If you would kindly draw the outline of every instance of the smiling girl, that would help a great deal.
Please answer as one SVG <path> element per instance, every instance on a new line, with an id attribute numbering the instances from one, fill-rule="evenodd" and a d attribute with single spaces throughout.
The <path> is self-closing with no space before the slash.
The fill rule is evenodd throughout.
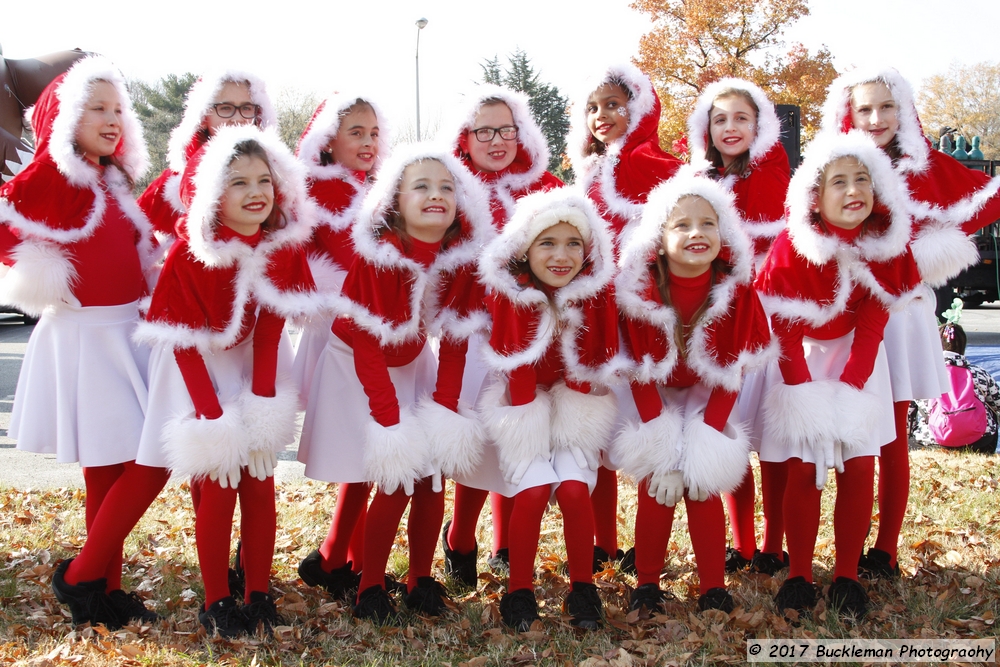
<path id="1" fill-rule="evenodd" d="M 746 371 L 763 364 L 776 355 L 776 346 L 771 344 L 765 315 L 752 287 L 752 250 L 727 189 L 686 169 L 651 193 L 643 219 L 622 249 L 616 286 L 624 343 L 632 361 L 631 390 L 638 417 L 627 421 L 612 450 L 612 461 L 639 482 L 635 553 L 637 586 L 630 599 L 631 610 L 656 611 L 667 598 L 658 586 L 677 502 L 684 497 L 699 576 L 699 609 L 731 610 L 735 603 L 725 587 L 725 520 L 720 494 L 733 491 L 748 470 L 749 441 L 733 410 Z"/>
<path id="2" fill-rule="evenodd" d="M 138 320 L 138 302 L 147 292 L 145 273 L 151 263 L 151 227 L 131 197 L 131 184 L 149 166 L 142 132 L 121 73 L 106 59 L 89 56 L 45 87 L 30 117 L 37 145 L 32 162 L 0 191 L 0 261 L 11 267 L 0 283 L 0 300 L 40 319 L 31 335 L 18 380 L 9 433 L 21 450 L 55 455 L 59 462 L 80 462 L 85 482 L 87 539 L 78 557 L 61 561 L 52 577 L 56 598 L 69 606 L 74 623 L 102 623 L 112 629 L 134 621 L 149 622 L 158 619 L 136 594 L 122 591 L 122 551 L 126 537 L 164 485 L 169 474 L 163 467 L 138 464 L 135 460 L 146 407 L 146 370 L 149 350 L 129 340 Z"/>
<path id="3" fill-rule="evenodd" d="M 321 103 L 299 141 L 297 155 L 307 165 L 309 192 L 318 205 L 319 219 L 308 248 L 310 267 L 318 288 L 323 294 L 339 294 L 348 271 L 356 257 L 350 231 L 379 166 L 389 153 L 389 130 L 384 116 L 370 99 L 337 93 Z M 334 518 L 327 536 L 318 550 L 311 551 L 300 565 L 299 574 L 307 584 L 324 587 L 333 597 L 341 597 L 358 586 L 358 572 L 362 571 L 365 512 L 371 491 L 370 484 L 339 484 Z M 318 360 L 331 334 L 332 313 L 327 312 L 305 323 L 296 352 L 292 376 L 299 389 L 300 403 L 305 406 Z M 352 533 L 341 528 L 345 522 L 355 525 Z M 307 460 L 308 452 L 299 448 L 299 460 Z"/>
<path id="4" fill-rule="evenodd" d="M 150 398 L 138 460 L 168 466 L 176 475 L 190 476 L 196 505 L 195 535 L 206 598 L 198 616 L 208 632 L 228 637 L 255 632 L 260 624 L 268 634 L 279 622 L 275 602 L 268 593 L 276 520 L 273 474 L 279 452 L 294 441 L 297 395 L 286 375 L 291 363 L 290 349 L 279 349 L 284 319 L 312 314 L 321 306 L 301 245 L 309 238 L 312 219 L 302 170 L 273 131 L 263 132 L 252 126 L 221 127 L 202 152 L 188 163 L 180 193 L 187 212 L 181 219 L 178 239 L 168 253 L 146 317 L 135 337 L 155 345 L 150 361 Z M 245 574 L 244 606 L 240 607 L 232 596 L 227 574 L 234 509 L 238 499 L 241 511 L 242 564 Z"/>
<path id="5" fill-rule="evenodd" d="M 421 613 L 438 616 L 446 610 L 440 585 L 431 577 L 431 565 L 445 506 L 439 476 L 468 468 L 477 460 L 482 435 L 470 413 L 458 411 L 468 338 L 487 325 L 482 291 L 475 278 L 475 257 L 492 232 L 485 193 L 467 170 L 452 156 L 419 144 L 399 153 L 384 165 L 353 227 L 351 236 L 358 256 L 348 272 L 341 295 L 335 297 L 336 317 L 328 343 L 320 358 L 311 387 L 300 448 L 308 477 L 331 482 L 378 485 L 368 513 L 364 543 L 364 565 L 354 615 L 381 623 L 395 622 L 397 612 L 385 588 L 386 567 L 402 514 L 412 499 L 408 530 L 410 552 L 406 604 Z M 440 345 L 437 365 L 426 337 L 438 335 Z M 339 528 L 348 536 L 354 528 L 352 516 L 346 515 Z M 417 408 L 417 401 L 423 394 L 434 394 Z"/>
<path id="6" fill-rule="evenodd" d="M 815 139 L 790 185 L 788 201 L 788 228 L 777 239 L 757 277 L 757 290 L 771 317 L 772 329 L 781 342 L 782 358 L 767 369 L 762 383 L 763 429 L 760 452 L 761 461 L 786 462 L 788 479 L 783 503 L 790 572 L 775 597 L 777 608 L 809 609 L 817 603 L 811 565 L 820 516 L 820 497 L 830 468 L 836 468 L 837 490 L 834 513 L 836 558 L 829 602 L 843 614 L 863 616 L 868 607 L 868 595 L 857 580 L 857 565 L 869 525 L 875 457 L 894 436 L 889 373 L 882 337 L 890 309 L 899 309 L 919 293 L 919 274 L 908 245 L 910 234 L 909 201 L 905 186 L 886 155 L 864 133 L 854 131 L 846 135 L 828 135 Z"/>
<path id="7" fill-rule="evenodd" d="M 509 528 L 509 584 L 499 608 L 504 624 L 524 632 L 539 618 L 533 582 L 541 519 L 553 494 L 562 512 L 571 587 L 563 607 L 574 627 L 596 629 L 602 621 L 602 604 L 592 577 L 594 522 L 589 496 L 595 483 L 602 452 L 609 442 L 616 417 L 616 398 L 608 389 L 619 367 L 617 325 L 611 285 L 614 270 L 610 237 L 594 206 L 577 192 L 561 189 L 525 196 L 500 236 L 483 252 L 479 272 L 490 291 L 489 301 L 493 322 L 486 358 L 492 373 L 478 406 L 490 443 L 476 472 L 455 479 L 472 488 L 489 490 L 513 499 Z"/>

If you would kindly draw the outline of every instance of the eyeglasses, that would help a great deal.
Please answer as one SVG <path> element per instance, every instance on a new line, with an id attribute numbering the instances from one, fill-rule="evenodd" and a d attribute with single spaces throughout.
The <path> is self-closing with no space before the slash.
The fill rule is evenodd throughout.
<path id="1" fill-rule="evenodd" d="M 487 127 L 477 128 L 469 131 L 476 136 L 477 141 L 484 143 L 492 141 L 498 133 L 503 140 L 512 140 L 518 137 L 518 127 L 511 125 L 498 128 Z"/>
<path id="2" fill-rule="evenodd" d="M 228 119 L 234 117 L 238 110 L 240 115 L 245 119 L 253 119 L 262 111 L 260 106 L 252 103 L 244 104 L 238 107 L 230 103 L 216 103 L 211 106 L 220 118 Z"/>

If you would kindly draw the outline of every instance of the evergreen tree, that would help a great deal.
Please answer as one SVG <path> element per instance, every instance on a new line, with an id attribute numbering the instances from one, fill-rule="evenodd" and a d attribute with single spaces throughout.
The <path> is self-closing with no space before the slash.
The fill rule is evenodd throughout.
<path id="1" fill-rule="evenodd" d="M 557 87 L 542 82 L 524 51 L 518 49 L 508 57 L 508 65 L 502 71 L 498 56 L 481 64 L 483 72 L 483 82 L 500 85 L 525 94 L 529 99 L 529 107 L 533 117 L 540 127 L 550 150 L 550 160 L 547 168 L 550 172 L 568 182 L 572 180 L 572 170 L 565 165 L 566 138 L 569 128 L 568 99 L 560 93 Z"/>
<path id="2" fill-rule="evenodd" d="M 151 166 L 145 177 L 136 184 L 136 191 L 140 192 L 167 167 L 167 145 L 171 131 L 181 122 L 186 95 L 198 77 L 190 72 L 179 76 L 174 74 L 167 75 L 153 85 L 140 81 L 131 81 L 130 92 L 134 107 L 142 122 L 145 137 L 150 154 Z"/>

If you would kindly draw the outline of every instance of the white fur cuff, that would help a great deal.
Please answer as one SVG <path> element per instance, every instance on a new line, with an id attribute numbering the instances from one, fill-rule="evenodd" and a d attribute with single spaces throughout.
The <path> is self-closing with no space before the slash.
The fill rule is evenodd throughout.
<path id="1" fill-rule="evenodd" d="M 562 382 L 558 382 L 551 388 L 552 408 L 551 433 L 553 449 L 565 449 L 578 448 L 597 457 L 610 444 L 617 415 L 617 397 L 610 391 L 603 395 L 581 393 L 570 388 Z"/>
<path id="2" fill-rule="evenodd" d="M 911 250 L 918 266 L 921 278 L 924 282 L 933 287 L 939 287 L 968 267 L 979 262 L 979 251 L 973 239 L 956 226 L 924 231 L 911 244 Z"/>
<path id="3" fill-rule="evenodd" d="M 249 386 L 244 388 L 239 398 L 239 402 L 249 442 L 248 449 L 252 451 L 264 451 L 277 452 L 284 451 L 286 447 L 294 442 L 297 435 L 296 416 L 298 409 L 298 394 L 294 387 L 286 381 L 276 384 L 276 395 L 272 397 L 263 397 L 254 394 Z"/>
<path id="4" fill-rule="evenodd" d="M 161 437 L 168 466 L 176 474 L 182 476 L 202 477 L 215 473 L 220 477 L 227 476 L 233 470 L 245 466 L 248 461 L 249 441 L 239 405 L 235 403 L 222 405 L 223 415 L 216 420 L 200 419 L 190 415 L 174 417 L 164 425 Z"/>
<path id="5" fill-rule="evenodd" d="M 441 473 L 446 477 L 465 476 L 471 475 L 479 464 L 482 456 L 485 433 L 475 414 L 460 409 L 457 413 L 439 404 L 429 397 L 425 397 L 417 404 L 417 414 L 428 441 L 431 459 L 439 465 Z"/>
<path id="6" fill-rule="evenodd" d="M 879 403 L 873 396 L 842 382 L 838 382 L 836 398 L 836 429 L 835 440 L 842 443 L 843 460 L 854 457 L 864 450 L 871 439 L 871 434 L 877 430 L 878 421 L 882 411 Z"/>
<path id="7" fill-rule="evenodd" d="M 73 294 L 71 287 L 77 276 L 76 270 L 60 246 L 51 243 L 32 241 L 24 241 L 16 246 L 12 254 L 15 263 L 0 282 L 0 302 L 15 306 L 28 315 L 39 317 L 47 306 L 67 303 L 79 306 L 79 302 Z"/>
<path id="8" fill-rule="evenodd" d="M 614 458 L 620 469 L 638 481 L 655 472 L 662 473 L 680 468 L 682 445 L 682 427 L 680 414 L 674 409 L 664 408 L 663 412 L 654 419 L 644 423 L 628 422 L 616 437 L 613 445 L 614 451 Z"/>
<path id="9" fill-rule="evenodd" d="M 390 427 L 385 427 L 373 420 L 368 423 L 367 432 L 367 440 L 364 455 L 364 467 L 366 476 L 386 493 L 391 494 L 401 487 L 407 487 L 414 481 L 423 478 L 428 468 L 429 456 L 426 438 L 418 419 L 407 407 L 400 410 L 400 424 Z"/>
<path id="10" fill-rule="evenodd" d="M 750 445 L 747 434 L 742 426 L 734 427 L 728 423 L 722 433 L 704 423 L 700 414 L 683 426 L 684 454 L 681 468 L 683 473 L 686 487 L 697 487 L 711 495 L 730 493 L 741 483 L 748 469 Z"/>
<path id="11" fill-rule="evenodd" d="M 832 380 L 821 380 L 792 385 L 782 383 L 774 385 L 766 394 L 763 405 L 765 424 L 763 438 L 772 438 L 783 447 L 794 447 L 812 448 L 814 444 L 831 441 L 835 438 L 836 422 L 838 418 L 836 402 L 837 385 L 842 383 Z"/>
<path id="12" fill-rule="evenodd" d="M 502 469 L 514 469 L 519 462 L 532 461 L 538 458 L 546 460 L 550 458 L 551 410 L 551 400 L 548 392 L 536 388 L 535 400 L 525 405 L 510 406 L 506 394 L 506 382 L 497 382 L 485 391 L 481 400 L 480 416 L 487 435 L 496 446 Z"/>

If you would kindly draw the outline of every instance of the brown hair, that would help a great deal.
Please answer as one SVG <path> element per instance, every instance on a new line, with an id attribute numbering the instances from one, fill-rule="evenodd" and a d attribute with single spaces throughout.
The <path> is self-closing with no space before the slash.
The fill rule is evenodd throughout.
<path id="1" fill-rule="evenodd" d="M 704 301 L 696 310 L 689 324 L 685 325 L 681 319 L 678 312 L 673 333 L 673 344 L 677 347 L 681 359 L 686 358 L 687 352 L 687 340 L 689 333 L 702 318 L 711 304 L 711 290 Z M 660 298 L 663 304 L 668 307 L 672 306 L 669 288 L 669 269 L 666 256 L 657 254 L 655 261 L 648 266 L 651 271 L 655 268 L 657 275 L 656 283 Z M 711 279 L 710 284 L 714 287 L 721 278 L 731 273 L 731 266 L 717 256 L 710 265 Z"/>
<path id="2" fill-rule="evenodd" d="M 386 211 L 382 219 L 383 224 L 374 231 L 375 235 L 378 239 L 388 230 L 393 231 L 402 243 L 405 249 L 409 249 L 412 244 L 412 240 L 405 228 L 405 223 L 400 212 L 398 203 L 399 187 L 402 181 L 402 171 L 395 188 L 392 204 Z M 441 250 L 448 249 L 462 234 L 462 214 L 456 207 L 455 219 L 446 231 L 441 241 Z M 415 160 L 404 167 L 403 172 L 411 166 L 427 160 L 440 161 L 432 157 Z"/>
<path id="3" fill-rule="evenodd" d="M 967 336 L 963 328 L 957 323 L 947 322 L 939 326 L 939 332 L 943 350 L 953 352 L 960 355 L 964 355 L 967 347 Z"/>
<path id="4" fill-rule="evenodd" d="M 338 134 L 340 129 L 340 125 L 345 117 L 356 110 L 370 110 L 374 113 L 374 107 L 367 101 L 359 97 L 348 107 L 341 110 L 338 114 Z M 319 155 L 319 166 L 327 166 L 335 163 L 332 154 L 326 148 L 335 135 L 327 138 L 326 144 L 321 149 Z"/>
<path id="5" fill-rule="evenodd" d="M 596 92 L 597 89 L 607 85 L 613 85 L 619 87 L 625 94 L 629 102 L 634 101 L 634 95 L 631 89 L 623 78 L 618 76 L 612 76 L 600 83 L 591 93 Z M 585 151 L 585 155 L 595 155 L 593 154 L 603 155 L 606 150 L 606 145 L 595 137 L 588 131 L 589 136 L 589 141 Z"/>
<path id="6" fill-rule="evenodd" d="M 266 165 L 272 177 L 274 192 L 273 204 L 269 215 L 262 225 L 262 229 L 265 233 L 282 229 L 286 227 L 288 223 L 286 215 L 278 203 L 279 193 L 279 180 L 272 167 L 268 154 L 262 145 L 254 139 L 248 139 L 234 145 L 233 154 L 228 164 L 231 165 L 240 157 L 258 158 Z"/>
<path id="7" fill-rule="evenodd" d="M 709 120 L 706 153 L 705 157 L 717 168 L 722 168 L 724 163 L 721 153 L 712 141 L 711 132 L 711 116 L 715 101 L 731 97 L 740 97 L 749 104 L 754 111 L 755 115 L 754 123 L 757 124 L 759 120 L 760 110 L 749 91 L 739 88 L 731 87 L 723 90 L 714 98 L 712 107 L 709 108 L 708 113 Z M 749 149 L 734 160 L 723 172 L 722 176 L 728 176 L 734 174 L 739 176 L 746 172 L 750 162 L 750 153 Z"/>

